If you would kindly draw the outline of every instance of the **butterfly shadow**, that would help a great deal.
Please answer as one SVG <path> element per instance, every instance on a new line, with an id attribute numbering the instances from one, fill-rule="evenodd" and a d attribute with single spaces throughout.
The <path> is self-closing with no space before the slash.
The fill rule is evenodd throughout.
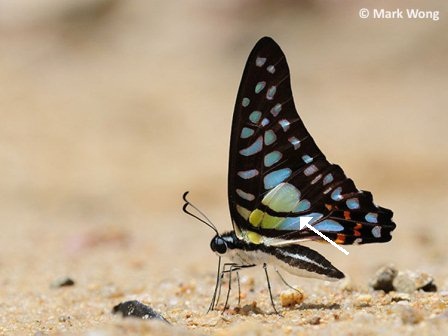
<path id="1" fill-rule="evenodd" d="M 336 310 L 341 309 L 341 305 L 336 303 L 326 304 L 305 303 L 300 304 L 302 305 L 297 306 L 295 310 Z"/>

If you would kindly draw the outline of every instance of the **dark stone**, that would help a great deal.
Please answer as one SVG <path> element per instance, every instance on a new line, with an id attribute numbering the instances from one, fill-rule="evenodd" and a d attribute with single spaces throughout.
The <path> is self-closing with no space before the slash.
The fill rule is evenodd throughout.
<path id="1" fill-rule="evenodd" d="M 112 313 L 115 314 L 121 313 L 124 318 L 129 317 L 144 319 L 155 319 L 163 321 L 169 324 L 169 322 L 161 315 L 150 307 L 136 300 L 128 301 L 120 303 L 112 308 Z"/>
<path id="2" fill-rule="evenodd" d="M 51 284 L 51 288 L 55 288 L 66 287 L 75 285 L 75 281 L 68 277 L 64 277 L 56 280 Z"/>
<path id="3" fill-rule="evenodd" d="M 426 292 L 437 292 L 437 287 L 435 283 L 431 282 L 429 283 L 424 286 L 418 289 L 425 291 Z"/>

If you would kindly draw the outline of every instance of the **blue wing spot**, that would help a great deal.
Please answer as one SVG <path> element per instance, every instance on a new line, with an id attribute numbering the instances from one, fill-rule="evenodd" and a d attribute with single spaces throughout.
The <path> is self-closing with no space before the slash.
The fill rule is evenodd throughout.
<path id="1" fill-rule="evenodd" d="M 299 140 L 295 137 L 292 137 L 288 138 L 288 141 L 293 145 L 294 149 L 295 150 L 299 148 L 300 148 L 301 144 L 300 140 Z"/>
<path id="2" fill-rule="evenodd" d="M 255 93 L 257 94 L 261 92 L 265 87 L 266 86 L 266 82 L 262 81 L 263 82 L 258 82 L 255 87 Z"/>
<path id="3" fill-rule="evenodd" d="M 330 183 L 334 180 L 333 175 L 330 173 L 326 175 L 323 180 L 323 185 L 326 185 Z"/>
<path id="4" fill-rule="evenodd" d="M 270 121 L 268 120 L 270 119 L 264 118 L 263 119 L 261 122 L 261 126 L 262 126 L 264 127 L 268 125 Z"/>
<path id="5" fill-rule="evenodd" d="M 249 201 L 253 201 L 255 198 L 255 196 L 253 194 L 245 192 L 244 191 L 240 189 L 236 189 L 236 193 L 242 198 Z"/>
<path id="6" fill-rule="evenodd" d="M 250 99 L 246 97 L 242 99 L 242 105 L 243 107 L 247 107 L 250 103 Z"/>
<path id="7" fill-rule="evenodd" d="M 331 219 L 326 219 L 316 225 L 313 227 L 320 231 L 335 232 L 343 231 L 344 229 L 344 227 L 336 221 Z"/>
<path id="8" fill-rule="evenodd" d="M 267 67 L 267 71 L 271 73 L 272 74 L 276 73 L 275 72 L 275 67 L 274 65 L 270 65 Z"/>
<path id="9" fill-rule="evenodd" d="M 239 176 L 244 179 L 250 179 L 258 175 L 259 173 L 260 172 L 256 169 L 252 169 L 250 170 L 244 171 L 240 171 L 236 174 Z"/>
<path id="10" fill-rule="evenodd" d="M 257 67 L 261 67 L 265 64 L 266 60 L 266 58 L 261 57 L 257 57 L 256 60 L 256 65 Z"/>
<path id="11" fill-rule="evenodd" d="M 337 187 L 331 194 L 331 198 L 335 201 L 338 201 L 342 199 L 343 198 L 341 194 L 342 190 L 342 188 L 341 187 Z"/>
<path id="12" fill-rule="evenodd" d="M 311 214 L 306 214 L 307 217 L 312 217 L 312 218 L 309 222 L 309 224 L 311 224 L 317 221 L 324 216 L 323 215 L 322 213 L 309 213 Z"/>
<path id="13" fill-rule="evenodd" d="M 249 120 L 253 123 L 258 123 L 261 117 L 262 113 L 259 111 L 253 111 L 249 116 Z"/>
<path id="14" fill-rule="evenodd" d="M 277 139 L 276 135 L 275 135 L 274 131 L 270 130 L 267 130 L 264 135 L 264 141 L 265 145 L 270 145 L 274 143 Z"/>
<path id="15" fill-rule="evenodd" d="M 376 238 L 380 238 L 381 236 L 381 227 L 379 226 L 375 226 L 371 231 L 373 236 Z"/>
<path id="16" fill-rule="evenodd" d="M 313 158 L 308 155 L 303 155 L 302 158 L 303 161 L 307 164 L 312 162 L 313 160 Z"/>
<path id="17" fill-rule="evenodd" d="M 268 100 L 272 100 L 273 99 L 276 92 L 276 86 L 271 86 L 268 90 L 266 96 L 266 97 Z"/>
<path id="18" fill-rule="evenodd" d="M 262 136 L 259 136 L 251 145 L 246 148 L 239 151 L 240 154 L 246 156 L 250 156 L 255 154 L 261 151 L 262 150 L 263 142 Z"/>
<path id="19" fill-rule="evenodd" d="M 241 132 L 241 138 L 245 139 L 248 138 L 254 134 L 254 130 L 246 127 L 243 127 L 243 128 Z"/>
<path id="20" fill-rule="evenodd" d="M 275 117 L 277 117 L 279 113 L 280 113 L 282 109 L 282 105 L 279 103 L 277 103 L 272 109 L 271 107 L 270 113 Z"/>
<path id="21" fill-rule="evenodd" d="M 277 228 L 279 230 L 299 230 L 300 228 L 300 218 L 296 217 L 286 217 Z"/>
<path id="22" fill-rule="evenodd" d="M 366 221 L 370 223 L 378 223 L 378 215 L 377 213 L 373 213 L 371 212 L 365 215 L 365 217 Z"/>
<path id="23" fill-rule="evenodd" d="M 314 164 L 312 165 L 311 165 L 304 170 L 304 174 L 307 176 L 309 176 L 313 174 L 318 171 L 318 169 Z"/>
<path id="24" fill-rule="evenodd" d="M 272 172 L 267 174 L 264 178 L 264 186 L 266 190 L 271 189 L 277 185 L 281 183 L 289 177 L 291 176 L 292 170 L 289 168 L 284 168 Z"/>
<path id="25" fill-rule="evenodd" d="M 289 129 L 290 125 L 290 122 L 288 120 L 284 119 L 283 119 L 278 122 L 281 127 L 282 127 L 284 132 L 285 132 Z"/>
<path id="26" fill-rule="evenodd" d="M 276 163 L 282 158 L 282 154 L 278 151 L 274 151 L 270 153 L 269 153 L 264 156 L 264 163 L 265 167 L 270 167 Z"/>
<path id="27" fill-rule="evenodd" d="M 351 198 L 346 201 L 347 208 L 348 207 L 350 209 L 359 209 L 360 207 L 359 201 L 358 198 Z"/>
<path id="28" fill-rule="evenodd" d="M 311 203 L 306 199 L 302 199 L 304 200 L 301 200 L 293 211 L 294 212 L 302 212 L 310 209 L 311 205 Z"/>

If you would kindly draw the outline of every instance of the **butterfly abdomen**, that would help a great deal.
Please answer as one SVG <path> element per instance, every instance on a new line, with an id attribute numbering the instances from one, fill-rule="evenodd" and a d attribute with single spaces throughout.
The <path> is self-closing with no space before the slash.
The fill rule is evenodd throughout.
<path id="1" fill-rule="evenodd" d="M 334 266 L 323 256 L 314 250 L 301 245 L 293 245 L 295 246 L 279 247 L 265 247 L 264 251 L 276 258 L 270 262 L 275 264 L 292 274 L 303 277 L 323 279 L 324 280 L 338 280 L 344 278 L 344 274 Z"/>

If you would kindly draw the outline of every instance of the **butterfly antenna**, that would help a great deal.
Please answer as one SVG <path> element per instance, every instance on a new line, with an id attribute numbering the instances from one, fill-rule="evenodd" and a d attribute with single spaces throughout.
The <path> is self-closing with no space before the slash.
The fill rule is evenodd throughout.
<path id="1" fill-rule="evenodd" d="M 206 215 L 187 199 L 187 194 L 188 196 L 189 191 L 186 191 L 183 195 L 182 197 L 185 202 L 183 206 L 183 212 L 198 220 L 206 225 L 212 229 L 219 237 L 219 233 L 217 229 L 211 221 Z M 199 213 L 203 218 L 201 218 L 198 216 L 194 214 L 187 209 L 188 206 L 192 207 L 195 211 Z"/>

